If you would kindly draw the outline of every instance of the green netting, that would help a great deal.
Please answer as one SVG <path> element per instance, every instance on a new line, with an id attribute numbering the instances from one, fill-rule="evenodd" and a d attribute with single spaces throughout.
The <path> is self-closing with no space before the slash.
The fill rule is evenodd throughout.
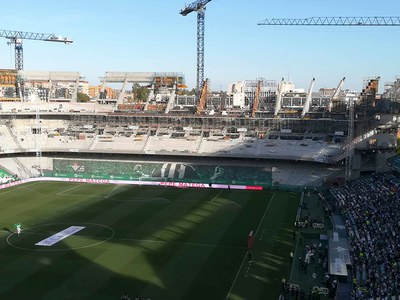
<path id="1" fill-rule="evenodd" d="M 13 177 L 11 176 L 13 175 L 8 172 L 2 169 L 0 169 L 0 178 L 11 177 Z"/>
<path id="2" fill-rule="evenodd" d="M 270 186 L 272 181 L 271 169 L 262 167 L 252 166 L 220 165 L 209 165 L 174 163 L 146 163 L 140 162 L 118 161 L 84 160 L 58 159 L 53 159 L 53 172 L 52 176 L 59 177 L 87 178 L 100 179 L 135 180 L 167 181 L 205 183 L 209 182 L 213 183 L 226 184 L 261 185 Z"/>

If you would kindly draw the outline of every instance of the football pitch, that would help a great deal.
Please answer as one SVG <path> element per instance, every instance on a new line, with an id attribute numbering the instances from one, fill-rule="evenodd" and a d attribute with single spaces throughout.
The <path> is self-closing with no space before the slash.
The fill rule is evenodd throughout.
<path id="1" fill-rule="evenodd" d="M 281 289 L 281 279 L 289 274 L 289 253 L 295 248 L 292 233 L 296 210 L 299 204 L 300 194 L 278 191 L 249 191 L 141 186 L 115 185 L 99 185 L 79 183 L 36 182 L 0 190 L 0 299 L 116 299 L 141 297 L 145 299 L 278 299 Z M 247 248 L 247 238 L 250 231 L 255 233 L 254 249 L 249 263 Z M 18 237 L 15 228 L 16 223 L 22 223 L 22 232 Z M 76 232 L 66 233 L 70 228 L 78 228 Z"/>

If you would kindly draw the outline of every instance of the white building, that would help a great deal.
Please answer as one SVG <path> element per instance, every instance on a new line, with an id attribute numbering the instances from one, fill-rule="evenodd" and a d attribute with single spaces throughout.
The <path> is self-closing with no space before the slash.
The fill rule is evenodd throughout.
<path id="1" fill-rule="evenodd" d="M 255 96 L 259 82 L 261 84 L 260 88 L 260 93 L 259 97 L 262 99 L 271 97 L 275 97 L 277 86 L 276 81 L 270 80 L 261 79 L 259 80 L 252 80 L 238 81 L 228 86 L 227 95 L 227 104 L 231 106 L 231 108 L 247 109 L 251 109 Z"/>

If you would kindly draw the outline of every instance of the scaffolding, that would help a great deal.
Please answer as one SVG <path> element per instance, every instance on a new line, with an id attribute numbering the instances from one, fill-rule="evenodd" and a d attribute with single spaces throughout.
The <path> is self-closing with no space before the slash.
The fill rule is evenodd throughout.
<path id="1" fill-rule="evenodd" d="M 345 170 L 345 178 L 346 182 L 350 181 L 351 180 L 352 170 L 352 160 L 354 152 L 353 135 L 354 137 L 354 103 L 353 99 L 350 99 L 348 105 L 348 119 L 347 142 L 346 149 Z"/>

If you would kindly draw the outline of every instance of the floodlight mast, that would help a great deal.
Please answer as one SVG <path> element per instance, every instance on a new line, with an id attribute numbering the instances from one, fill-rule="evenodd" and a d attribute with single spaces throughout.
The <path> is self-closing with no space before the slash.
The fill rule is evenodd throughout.
<path id="1" fill-rule="evenodd" d="M 197 72 L 196 95 L 196 101 L 199 101 L 201 96 L 200 94 L 204 83 L 204 42 L 205 20 L 205 13 L 206 5 L 213 0 L 198 0 L 186 6 L 180 12 L 181 16 L 186 16 L 192 12 L 197 12 Z"/>

